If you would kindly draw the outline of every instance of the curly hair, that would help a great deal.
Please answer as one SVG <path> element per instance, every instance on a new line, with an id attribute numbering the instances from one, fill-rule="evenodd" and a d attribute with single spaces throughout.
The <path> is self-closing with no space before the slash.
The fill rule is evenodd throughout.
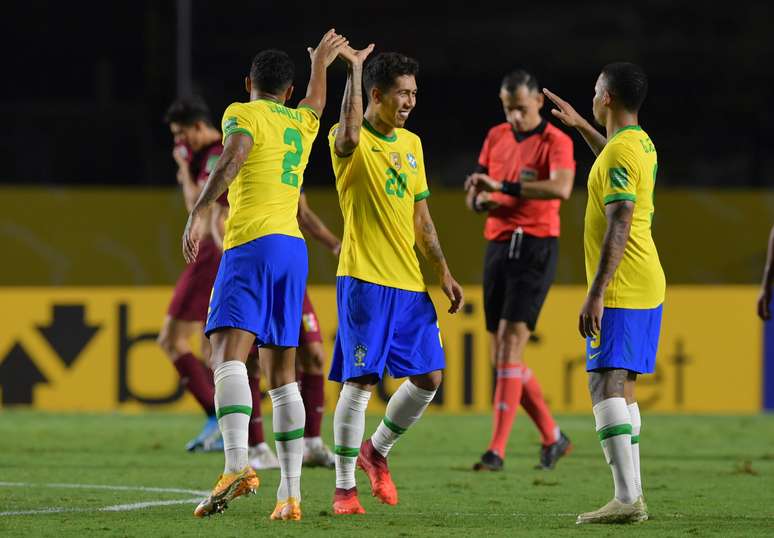
<path id="1" fill-rule="evenodd" d="M 293 82 L 295 74 L 295 67 L 293 62 L 287 53 L 278 50 L 270 49 L 259 52 L 253 59 L 250 72 L 250 78 L 252 83 L 262 91 L 272 94 L 280 94 L 290 86 Z"/>
<path id="2" fill-rule="evenodd" d="M 373 87 L 377 87 L 383 91 L 389 90 L 394 84 L 396 78 L 406 75 L 417 76 L 419 69 L 419 63 L 414 59 L 402 54 L 394 52 L 382 52 L 374 57 L 366 64 L 363 75 L 364 84 L 367 92 L 370 92 Z"/>

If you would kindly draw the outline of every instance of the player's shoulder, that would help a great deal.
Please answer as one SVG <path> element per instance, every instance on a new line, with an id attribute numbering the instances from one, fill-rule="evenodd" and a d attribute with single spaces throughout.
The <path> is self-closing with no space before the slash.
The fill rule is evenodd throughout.
<path id="1" fill-rule="evenodd" d="M 403 128 L 396 128 L 395 131 L 397 136 L 397 140 L 401 143 L 405 145 L 417 147 L 421 147 L 421 139 L 419 135 L 407 129 Z"/>
<path id="2" fill-rule="evenodd" d="M 512 131 L 512 127 L 510 123 L 504 122 L 496 125 L 490 128 L 487 133 L 487 138 L 491 140 L 495 140 L 507 135 Z"/>

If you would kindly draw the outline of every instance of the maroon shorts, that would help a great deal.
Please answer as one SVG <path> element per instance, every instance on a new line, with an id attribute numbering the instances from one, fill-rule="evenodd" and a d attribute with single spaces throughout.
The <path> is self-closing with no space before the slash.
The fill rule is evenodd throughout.
<path id="1" fill-rule="evenodd" d="M 300 345 L 308 344 L 313 342 L 322 343 L 322 338 L 316 313 L 307 293 L 305 291 L 302 313 L 302 320 L 299 337 Z"/>
<path id="2" fill-rule="evenodd" d="M 207 315 L 212 288 L 218 269 L 222 253 L 211 238 L 200 241 L 198 254 L 195 261 L 187 266 L 177 281 L 168 311 L 169 316 L 176 320 L 205 322 Z"/>

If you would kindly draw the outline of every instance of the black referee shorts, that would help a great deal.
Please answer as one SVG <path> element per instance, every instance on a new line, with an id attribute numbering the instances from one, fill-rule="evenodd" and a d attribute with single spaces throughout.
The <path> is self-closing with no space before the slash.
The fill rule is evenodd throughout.
<path id="1" fill-rule="evenodd" d="M 517 230 L 509 241 L 490 241 L 486 250 L 484 269 L 484 305 L 487 331 L 495 333 L 501 319 L 513 322 L 525 322 L 530 331 L 534 331 L 539 314 L 549 289 L 555 277 L 558 258 L 558 238 L 552 237 L 542 238 L 524 234 Z"/>

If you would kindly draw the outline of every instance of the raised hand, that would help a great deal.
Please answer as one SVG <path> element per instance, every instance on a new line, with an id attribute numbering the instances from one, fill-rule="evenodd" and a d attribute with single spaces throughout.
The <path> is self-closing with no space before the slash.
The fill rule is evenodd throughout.
<path id="1" fill-rule="evenodd" d="M 553 103 L 557 108 L 551 110 L 551 113 L 568 127 L 576 128 L 586 122 L 581 115 L 577 113 L 575 109 L 567 102 L 549 90 L 544 87 L 543 92 Z"/>
<path id="2" fill-rule="evenodd" d="M 312 63 L 319 62 L 326 68 L 334 61 L 341 51 L 342 48 L 348 46 L 348 40 L 343 36 L 336 33 L 335 29 L 331 29 L 325 33 L 317 47 L 315 48 L 308 47 L 307 50 L 310 56 Z"/>
<path id="3" fill-rule="evenodd" d="M 341 58 L 351 66 L 358 65 L 362 66 L 366 59 L 374 49 L 375 45 L 372 43 L 363 49 L 357 51 L 348 45 L 342 48 L 338 56 Z"/>

